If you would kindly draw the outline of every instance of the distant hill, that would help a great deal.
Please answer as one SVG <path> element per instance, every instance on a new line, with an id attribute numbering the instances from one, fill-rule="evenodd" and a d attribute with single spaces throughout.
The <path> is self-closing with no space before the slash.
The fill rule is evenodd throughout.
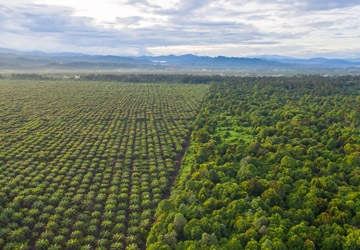
<path id="1" fill-rule="evenodd" d="M 190 54 L 185 55 L 177 56 L 174 55 L 162 56 L 155 57 L 147 56 L 140 57 L 140 58 L 153 61 L 152 62 L 164 65 L 181 67 L 190 68 L 197 68 L 220 69 L 236 69 L 243 68 L 271 67 L 286 67 L 287 65 L 281 62 L 273 61 L 269 61 L 257 58 L 249 58 L 227 57 L 221 56 L 217 57 L 197 56 Z"/>
<path id="2" fill-rule="evenodd" d="M 360 60 L 356 59 L 349 60 L 341 59 L 329 59 L 318 57 L 320 58 L 300 59 L 293 58 L 287 57 L 266 57 L 265 60 L 281 62 L 282 63 L 288 64 L 305 65 L 309 65 L 307 66 L 314 65 L 320 67 L 359 67 L 360 65 Z"/>
<path id="3" fill-rule="evenodd" d="M 216 57 L 202 56 L 198 56 L 190 54 L 177 56 L 176 55 L 131 57 L 108 55 L 89 55 L 78 53 L 47 53 L 39 51 L 25 52 L 2 48 L 0 48 L 0 70 L 102 70 L 130 69 L 159 70 L 173 69 L 196 70 L 221 70 L 244 71 L 258 71 L 283 72 L 295 71 L 298 72 L 313 72 L 317 70 L 323 72 L 334 72 L 334 69 L 339 69 L 346 73 L 354 71 L 360 72 L 360 59 L 344 60 L 346 59 L 329 59 L 323 58 L 301 59 L 294 58 L 275 55 L 265 56 L 260 56 L 252 58 L 244 57 L 230 57 L 220 56 Z"/>

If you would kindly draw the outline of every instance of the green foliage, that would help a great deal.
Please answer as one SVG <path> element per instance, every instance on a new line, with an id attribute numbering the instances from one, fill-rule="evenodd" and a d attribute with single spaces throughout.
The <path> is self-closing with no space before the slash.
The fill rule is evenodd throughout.
<path id="1" fill-rule="evenodd" d="M 190 146 L 183 161 L 184 165 L 173 192 L 168 202 L 172 203 L 172 209 L 163 215 L 157 223 L 170 226 L 174 221 L 173 216 L 179 213 L 187 220 L 182 237 L 177 237 L 176 249 L 358 249 L 358 228 L 360 221 L 359 186 L 360 143 L 359 138 L 360 132 L 358 112 L 360 108 L 360 76 L 327 77 L 315 76 L 297 76 L 295 77 L 248 77 L 228 79 L 222 83 L 211 83 L 210 92 L 197 118 Z M 158 236 L 171 233 L 171 227 L 163 227 L 162 232 L 156 225 L 150 232 L 148 246 L 162 246 Z M 197 197 L 190 201 L 189 197 Z"/>
<path id="2" fill-rule="evenodd" d="M 59 77 L 34 74 L 14 74 L 10 80 L 5 78 L 0 80 L 0 230 L 0 249 L 140 249 L 146 237 L 148 249 L 358 249 L 360 215 L 359 170 L 360 158 L 359 121 L 360 99 L 360 78 L 356 76 L 326 77 L 316 76 L 276 77 L 235 77 L 191 76 L 117 75 L 105 74 L 82 76 L 80 80 L 64 80 Z M 190 134 L 191 138 L 178 178 L 175 180 Z M 212 82 L 206 100 L 202 102 L 208 87 L 201 84 Z M 169 187 L 176 181 L 169 199 L 162 199 L 170 194 Z M 137 84 L 117 82 L 126 79 Z M 159 81 L 173 84 L 148 83 Z M 148 235 L 154 217 L 156 220 Z"/>
<path id="3" fill-rule="evenodd" d="M 0 79 L 0 249 L 140 249 L 153 221 L 155 210 L 159 216 L 166 214 L 174 209 L 172 203 L 160 200 L 166 196 L 177 171 L 186 142 L 191 133 L 194 121 L 207 87 L 196 82 L 196 77 L 190 79 L 194 85 L 174 83 L 140 83 L 136 84 L 116 82 L 120 77 L 113 76 L 113 82 L 95 81 L 96 76 L 90 77 L 94 81 L 72 80 L 64 80 L 59 76 L 52 78 L 35 74 L 14 74 L 11 79 Z M 171 231 L 164 237 L 164 242 L 176 247 L 178 233 L 180 237 L 187 220 L 177 214 L 173 218 L 175 233 Z M 140 82 L 152 76 L 139 76 Z M 168 225 L 159 224 L 159 231 L 163 230 Z M 172 78 L 164 75 L 163 80 Z M 112 77 L 104 75 L 100 78 Z"/>

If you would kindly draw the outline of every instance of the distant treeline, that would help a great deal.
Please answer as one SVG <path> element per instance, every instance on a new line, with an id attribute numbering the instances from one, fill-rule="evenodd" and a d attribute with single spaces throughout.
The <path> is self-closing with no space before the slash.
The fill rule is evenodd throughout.
<path id="1" fill-rule="evenodd" d="M 5 77 L 13 79 L 32 80 L 47 80 L 70 79 L 78 80 L 97 81 L 116 81 L 120 82 L 141 83 L 165 82 L 170 83 L 202 84 L 208 84 L 211 82 L 222 82 L 228 77 L 208 75 L 197 75 L 175 74 L 82 74 L 78 75 L 74 74 L 73 75 L 57 74 L 50 74 L 24 73 L 16 73 L 6 76 L 0 76 L 1 77 Z"/>
<path id="2" fill-rule="evenodd" d="M 255 77 L 251 76 L 232 76 L 210 75 L 169 74 L 143 74 L 139 73 L 121 74 L 112 73 L 104 74 L 89 74 L 83 73 L 75 74 L 53 73 L 44 74 L 40 73 L 14 73 L 0 75 L 0 79 L 3 78 L 30 80 L 56 80 L 63 79 L 93 81 L 121 82 L 138 83 L 156 83 L 160 82 L 173 83 L 198 84 L 223 83 L 226 82 L 238 83 L 259 84 L 259 86 L 268 85 L 269 79 L 275 85 L 280 85 L 285 88 L 291 90 L 298 88 L 302 88 L 313 89 L 315 85 L 328 83 L 330 78 L 332 86 L 340 87 L 343 86 L 348 86 L 352 84 L 359 84 L 360 76 L 354 75 L 334 76 L 330 77 L 318 75 L 277 76 L 259 76 Z"/>
<path id="3" fill-rule="evenodd" d="M 220 76 L 204 75 L 194 75 L 172 74 L 89 74 L 80 77 L 83 79 L 93 81 L 109 81 L 132 82 L 136 83 L 151 82 L 158 82 L 179 83 L 202 84 L 208 84 L 211 82 L 219 82 L 224 81 L 224 77 Z"/>
<path id="4" fill-rule="evenodd" d="M 4 75 L 1 77 L 6 78 L 16 79 L 25 80 L 49 80 L 58 79 L 59 77 L 60 76 L 51 75 L 47 75 L 35 73 L 15 73 L 8 76 Z"/>

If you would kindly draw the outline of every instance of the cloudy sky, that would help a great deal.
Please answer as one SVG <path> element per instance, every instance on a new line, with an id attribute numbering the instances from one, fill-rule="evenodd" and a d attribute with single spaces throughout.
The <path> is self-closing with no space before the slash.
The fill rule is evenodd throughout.
<path id="1" fill-rule="evenodd" d="M 220 55 L 237 57 L 275 54 L 305 58 L 320 56 L 331 58 L 360 58 L 360 0 L 190 0 L 0 0 L 0 47 L 26 51 L 39 50 L 49 52 L 79 52 L 91 54 L 142 55 L 192 54 L 214 56 Z"/>

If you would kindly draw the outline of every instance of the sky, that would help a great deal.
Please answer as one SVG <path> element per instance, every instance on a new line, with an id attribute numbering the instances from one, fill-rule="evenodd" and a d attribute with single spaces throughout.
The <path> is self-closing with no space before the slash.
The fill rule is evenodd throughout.
<path id="1" fill-rule="evenodd" d="M 76 52 L 89 54 L 137 56 L 145 55 L 192 54 L 203 56 L 249 57 L 263 55 L 278 55 L 302 58 L 318 57 L 335 58 L 360 58 L 360 0 L 207 0 L 37 0 L 0 0 L 0 47 L 25 51 L 64 52 Z"/>

